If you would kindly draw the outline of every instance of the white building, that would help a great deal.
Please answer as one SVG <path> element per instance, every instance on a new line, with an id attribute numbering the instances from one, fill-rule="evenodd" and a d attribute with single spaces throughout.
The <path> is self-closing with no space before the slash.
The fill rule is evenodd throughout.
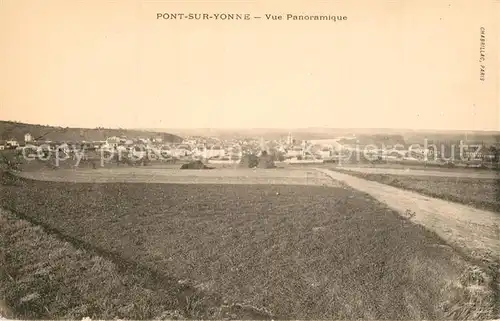
<path id="1" fill-rule="evenodd" d="M 206 146 L 203 144 L 197 144 L 193 150 L 193 155 L 200 158 L 204 157 L 206 149 Z"/>
<path id="2" fill-rule="evenodd" d="M 226 151 L 220 146 L 216 146 L 218 145 L 205 149 L 204 154 L 204 158 L 221 157 L 227 156 L 226 155 Z"/>
<path id="3" fill-rule="evenodd" d="M 196 145 L 197 143 L 196 139 L 184 139 L 182 142 L 182 144 L 192 145 Z"/>
<path id="4" fill-rule="evenodd" d="M 330 139 L 321 139 L 311 140 L 310 143 L 314 145 L 319 145 L 325 147 L 330 147 L 335 150 L 340 150 L 343 148 L 342 144 L 338 143 L 339 138 L 334 138 Z"/>
<path id="5" fill-rule="evenodd" d="M 106 144 L 106 141 L 95 141 L 93 142 L 93 146 L 96 150 L 97 149 L 101 148 L 101 146 Z"/>
<path id="6" fill-rule="evenodd" d="M 16 147 L 20 146 L 19 145 L 19 142 L 18 144 L 17 140 L 13 139 L 9 139 L 11 140 L 7 140 L 6 143 L 7 146 Z"/>
<path id="7" fill-rule="evenodd" d="M 332 156 L 333 155 L 332 151 L 328 148 L 322 148 L 321 150 L 317 151 L 317 155 L 322 158 L 328 158 Z"/>
<path id="8" fill-rule="evenodd" d="M 24 141 L 27 143 L 32 141 L 33 139 L 32 135 L 30 133 L 26 133 L 24 136 Z"/>
<path id="9" fill-rule="evenodd" d="M 287 157 L 296 157 L 304 155 L 304 148 L 303 148 L 299 146 L 296 146 L 291 149 L 287 151 L 286 156 Z"/>
<path id="10" fill-rule="evenodd" d="M 106 138 L 106 142 L 109 144 L 116 144 L 120 143 L 120 137 L 114 136 Z"/>
<path id="11" fill-rule="evenodd" d="M 192 150 L 189 144 L 180 144 L 176 146 L 175 145 L 172 149 L 171 147 L 170 153 L 171 155 L 177 157 L 181 157 L 188 156 L 192 154 Z"/>

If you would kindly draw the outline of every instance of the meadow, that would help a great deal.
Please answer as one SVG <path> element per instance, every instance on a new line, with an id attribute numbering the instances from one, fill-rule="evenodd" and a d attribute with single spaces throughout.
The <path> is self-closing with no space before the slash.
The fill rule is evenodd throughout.
<path id="1" fill-rule="evenodd" d="M 387 174 L 377 173 L 362 173 L 357 171 L 347 170 L 335 166 L 332 170 L 361 178 L 378 182 L 399 188 L 417 192 L 429 196 L 467 205 L 481 209 L 497 212 L 500 212 L 500 179 L 489 178 L 463 177 L 439 176 L 420 176 Z"/>
<path id="2" fill-rule="evenodd" d="M 19 179 L 13 184 L 2 186 L 0 206 L 11 211 L 1 229 L 3 254 L 2 295 L 17 315 L 33 318 L 105 318 L 152 319 L 168 310 L 167 317 L 218 319 L 227 317 L 251 319 L 427 319 L 458 318 L 483 319 L 492 317 L 494 296 L 487 286 L 488 276 L 432 233 L 411 222 L 366 194 L 348 188 L 329 186 L 197 184 L 90 183 L 47 182 Z M 44 294 L 30 297 L 28 310 L 26 297 L 35 292 Z M 57 304 L 63 296 L 68 304 Z"/>

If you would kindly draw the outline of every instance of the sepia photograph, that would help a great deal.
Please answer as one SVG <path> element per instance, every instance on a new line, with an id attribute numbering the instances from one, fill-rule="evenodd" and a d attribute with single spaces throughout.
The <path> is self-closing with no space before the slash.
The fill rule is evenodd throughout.
<path id="1" fill-rule="evenodd" d="M 496 0 L 343 0 L 0 0 L 0 320 L 500 320 L 500 2 Z"/>

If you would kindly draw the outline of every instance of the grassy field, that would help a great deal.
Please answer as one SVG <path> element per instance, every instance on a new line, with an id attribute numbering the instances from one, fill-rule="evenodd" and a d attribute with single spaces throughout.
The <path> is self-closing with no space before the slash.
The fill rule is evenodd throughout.
<path id="1" fill-rule="evenodd" d="M 193 317 L 182 307 L 175 294 L 175 290 L 181 291 L 181 286 L 172 282 L 171 287 L 161 291 L 151 291 L 149 283 L 154 282 L 151 275 L 146 272 L 129 271 L 123 274 L 124 269 L 113 262 L 89 251 L 76 248 L 71 244 L 45 232 L 42 228 L 20 219 L 8 211 L 0 211 L 0 263 L 0 296 L 0 314 L 6 318 L 43 319 L 59 318 L 64 319 L 80 319 L 86 315 L 99 316 L 104 319 L 112 319 L 117 317 L 139 319 L 184 316 Z"/>
<path id="2" fill-rule="evenodd" d="M 369 180 L 375 181 L 400 188 L 417 192 L 422 194 L 455 202 L 460 203 L 482 209 L 498 212 L 500 212 L 500 179 L 484 179 L 460 177 L 412 176 L 395 175 L 389 174 L 362 173 L 354 171 L 349 171 L 336 167 L 330 169 L 332 170 L 362 178 Z"/>
<path id="3" fill-rule="evenodd" d="M 343 167 L 356 167 L 379 168 L 399 169 L 403 170 L 407 169 L 416 170 L 427 170 L 431 171 L 452 172 L 460 171 L 466 173 L 481 173 L 496 172 L 500 169 L 495 167 L 490 164 L 485 164 L 489 166 L 485 168 L 475 167 L 466 167 L 465 164 L 458 164 L 454 167 L 450 167 L 445 164 L 434 164 L 428 163 L 427 165 L 420 162 L 394 162 L 389 162 L 373 163 L 351 162 L 343 162 L 337 163 L 336 167 L 342 166 Z M 331 168 L 333 164 L 325 163 L 315 167 L 327 168 Z"/>
<path id="4" fill-rule="evenodd" d="M 70 243 L 76 249 L 84 248 L 107 262 L 103 270 L 91 270 L 95 263 L 86 251 L 73 256 L 55 244 L 51 245 L 39 238 L 30 239 L 32 232 L 21 223 L 12 222 L 14 229 L 2 229 L 4 271 L 17 286 L 1 287 L 6 300 L 16 313 L 33 318 L 143 318 L 154 318 L 163 311 L 178 311 L 186 317 L 221 318 L 221 306 L 239 307 L 233 316 L 249 319 L 321 318 L 336 319 L 371 318 L 376 319 L 491 318 L 493 295 L 487 286 L 489 278 L 479 268 L 468 263 L 435 235 L 411 223 L 365 194 L 348 189 L 316 186 L 133 184 L 95 184 L 43 182 L 23 180 L 12 186 L 3 186 L 0 205 Z M 45 307 L 63 296 L 71 303 L 30 310 L 30 314 L 23 314 L 26 297 L 35 292 L 40 293 L 29 300 L 33 306 Z M 40 270 L 46 271 L 44 277 L 33 277 Z M 49 260 L 51 250 L 60 254 Z M 124 307 L 137 298 L 135 306 Z M 77 278 L 81 263 L 82 276 Z M 52 267 L 40 265 L 49 261 Z"/>

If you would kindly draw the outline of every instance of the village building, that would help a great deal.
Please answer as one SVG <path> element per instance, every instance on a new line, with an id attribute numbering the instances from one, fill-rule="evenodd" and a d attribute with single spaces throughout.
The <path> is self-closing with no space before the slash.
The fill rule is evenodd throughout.
<path id="1" fill-rule="evenodd" d="M 5 144 L 6 147 L 9 148 L 17 148 L 19 145 L 18 141 L 16 139 L 12 138 L 8 140 L 7 140 Z"/>
<path id="2" fill-rule="evenodd" d="M 25 143 L 29 143 L 33 141 L 33 138 L 31 134 L 30 133 L 27 133 L 24 135 L 24 139 Z"/>

